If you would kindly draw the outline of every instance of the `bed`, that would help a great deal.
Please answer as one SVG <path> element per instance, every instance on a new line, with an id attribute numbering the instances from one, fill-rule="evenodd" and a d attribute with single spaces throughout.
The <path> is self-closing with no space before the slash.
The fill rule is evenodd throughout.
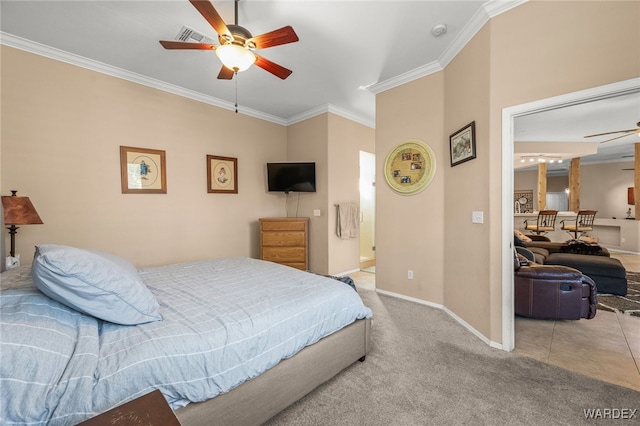
<path id="1" fill-rule="evenodd" d="M 239 257 L 177 264 L 137 270 L 124 260 L 105 253 L 53 245 L 39 246 L 33 264 L 1 273 L 0 348 L 2 359 L 0 366 L 0 424 L 73 425 L 159 388 L 183 425 L 240 424 L 260 424 L 364 356 L 370 348 L 370 321 L 372 314 L 353 288 L 337 280 L 256 259 Z M 114 284 L 114 276 L 130 280 Z M 92 267 L 83 269 L 83 261 Z"/>

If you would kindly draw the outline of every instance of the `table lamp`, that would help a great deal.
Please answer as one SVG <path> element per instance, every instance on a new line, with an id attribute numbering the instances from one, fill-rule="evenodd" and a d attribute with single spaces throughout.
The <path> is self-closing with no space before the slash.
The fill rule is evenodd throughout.
<path id="1" fill-rule="evenodd" d="M 15 257 L 15 235 L 19 227 L 15 225 L 38 224 L 43 224 L 43 223 L 36 210 L 28 197 L 16 196 L 17 190 L 11 190 L 12 196 L 2 196 L 2 203 L 4 211 L 4 220 L 8 230 L 11 238 L 11 243 L 10 256 Z"/>

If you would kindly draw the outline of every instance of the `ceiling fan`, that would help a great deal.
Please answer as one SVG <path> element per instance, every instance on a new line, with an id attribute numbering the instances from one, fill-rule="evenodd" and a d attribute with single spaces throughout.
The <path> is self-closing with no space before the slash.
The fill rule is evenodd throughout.
<path id="1" fill-rule="evenodd" d="M 219 45 L 178 41 L 159 41 L 165 49 L 180 49 L 215 50 L 223 65 L 217 78 L 229 80 L 238 72 L 246 70 L 254 64 L 263 69 L 284 80 L 293 72 L 255 53 L 254 49 L 262 49 L 299 41 L 299 38 L 291 26 L 287 26 L 255 37 L 246 29 L 238 24 L 238 0 L 234 0 L 235 8 L 235 24 L 226 25 L 212 4 L 207 0 L 188 0 L 197 9 L 218 34 Z"/>
<path id="2" fill-rule="evenodd" d="M 636 123 L 637 128 L 636 129 L 632 129 L 616 131 L 602 133 L 589 135 L 585 136 L 585 138 L 587 138 L 606 135 L 612 134 L 625 133 L 621 135 L 604 141 L 602 141 L 602 143 L 611 141 L 625 137 L 629 135 L 630 134 L 635 133 L 640 135 L 640 122 Z"/>

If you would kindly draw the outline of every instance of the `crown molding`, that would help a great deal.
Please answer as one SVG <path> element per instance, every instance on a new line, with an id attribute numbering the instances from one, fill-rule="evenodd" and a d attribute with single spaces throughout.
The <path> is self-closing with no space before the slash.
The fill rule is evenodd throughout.
<path id="1" fill-rule="evenodd" d="M 0 44 L 32 53 L 114 77 L 194 100 L 224 109 L 233 111 L 237 110 L 235 104 L 188 89 L 116 67 L 54 48 L 6 33 L 0 31 Z M 286 120 L 260 111 L 249 108 L 239 107 L 238 113 L 281 125 L 286 125 Z"/>
<path id="2" fill-rule="evenodd" d="M 286 126 L 292 125 L 317 116 L 327 113 L 331 113 L 371 128 L 375 128 L 375 123 L 368 120 L 365 120 L 361 117 L 354 114 L 347 110 L 331 104 L 326 104 L 309 110 L 292 117 L 286 121 Z"/>
<path id="3" fill-rule="evenodd" d="M 235 111 L 237 107 L 233 103 L 188 89 L 80 56 L 22 38 L 0 31 L 0 44 L 15 48 L 104 74 L 143 85 L 228 110 Z M 481 7 L 472 18 L 437 60 L 404 73 L 395 77 L 363 87 L 374 95 L 443 70 L 475 35 L 491 18 L 527 2 L 529 0 L 490 0 Z M 329 112 L 374 129 L 376 124 L 335 105 L 327 104 L 309 110 L 286 119 L 249 108 L 239 108 L 238 113 L 281 125 L 286 126 Z"/>
<path id="4" fill-rule="evenodd" d="M 527 2 L 529 0 L 491 0 L 483 5 L 474 15 L 462 29 L 437 60 L 431 63 L 420 67 L 395 77 L 367 86 L 366 89 L 376 94 L 443 70 L 460 52 L 485 24 L 492 18 L 511 9 Z"/>

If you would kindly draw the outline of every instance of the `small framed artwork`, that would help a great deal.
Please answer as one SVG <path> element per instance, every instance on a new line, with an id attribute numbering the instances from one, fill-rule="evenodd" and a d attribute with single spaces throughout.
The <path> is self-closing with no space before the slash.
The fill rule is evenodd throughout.
<path id="1" fill-rule="evenodd" d="M 207 193 L 229 193 L 238 194 L 237 164 L 237 158 L 207 155 Z"/>
<path id="2" fill-rule="evenodd" d="M 452 167 L 475 158 L 476 158 L 476 148 L 475 125 L 475 121 L 467 125 L 450 136 L 450 151 L 451 167 Z"/>
<path id="3" fill-rule="evenodd" d="M 167 192 L 165 151 L 124 146 L 120 146 L 121 179 L 122 193 L 127 194 L 137 193 L 142 194 L 166 194 Z"/>

